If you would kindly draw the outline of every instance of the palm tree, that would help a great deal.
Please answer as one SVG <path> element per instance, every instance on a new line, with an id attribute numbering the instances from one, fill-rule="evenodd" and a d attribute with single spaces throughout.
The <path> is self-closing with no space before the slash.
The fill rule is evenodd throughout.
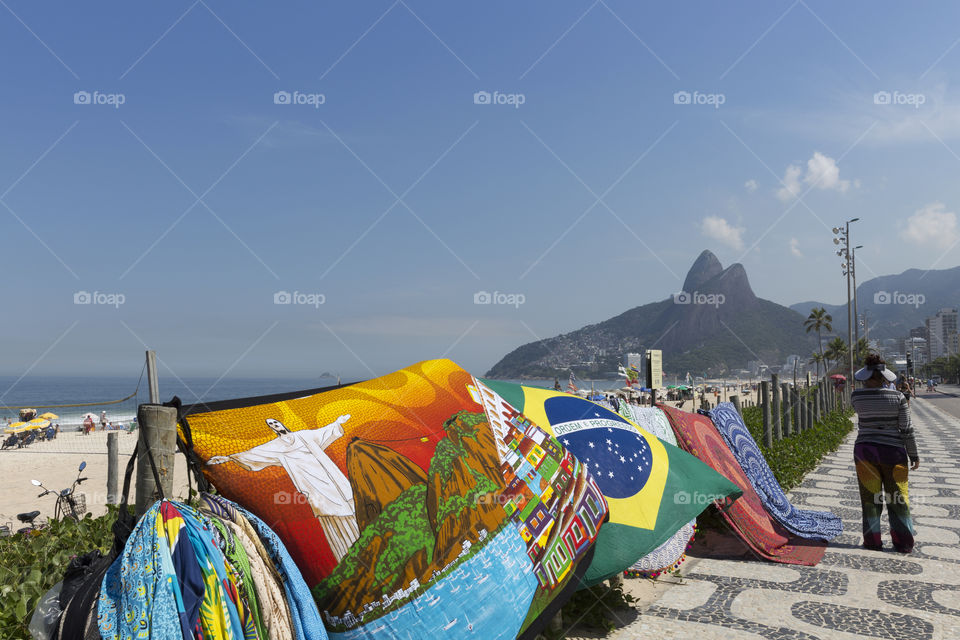
<path id="1" fill-rule="evenodd" d="M 870 352 L 869 342 L 864 338 L 860 338 L 855 345 L 854 351 L 853 353 L 855 362 L 858 363 L 862 362 Z"/>
<path id="2" fill-rule="evenodd" d="M 804 322 L 806 332 L 815 331 L 817 332 L 821 358 L 820 361 L 824 361 L 824 355 L 822 339 L 822 331 L 832 332 L 832 316 L 826 312 L 825 308 L 821 307 L 817 308 L 813 308 Z"/>
<path id="3" fill-rule="evenodd" d="M 824 357 L 821 353 L 814 351 L 809 363 L 816 365 L 817 376 L 819 380 L 820 375 L 819 370 L 820 370 L 820 366 L 824 361 Z"/>
<path id="4" fill-rule="evenodd" d="M 847 356 L 848 350 L 847 344 L 841 337 L 836 337 L 827 345 L 827 349 L 824 353 L 824 357 L 828 362 L 832 360 L 835 364 L 839 364 Z"/>

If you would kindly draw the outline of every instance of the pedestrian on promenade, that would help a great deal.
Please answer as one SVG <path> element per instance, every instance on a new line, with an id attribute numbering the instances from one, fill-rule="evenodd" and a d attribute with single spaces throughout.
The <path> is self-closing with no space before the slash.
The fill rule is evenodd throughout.
<path id="1" fill-rule="evenodd" d="M 908 407 L 912 396 L 912 389 L 909 381 L 905 376 L 901 380 L 900 390 L 904 395 L 907 401 Z"/>
<path id="2" fill-rule="evenodd" d="M 858 418 L 858 434 L 854 449 L 854 459 L 857 472 L 863 516 L 864 548 L 882 551 L 880 517 L 885 503 L 887 507 L 893 545 L 900 553 L 910 553 L 914 545 L 914 530 L 909 508 L 908 487 L 908 458 L 911 469 L 918 469 L 919 461 L 914 433 L 911 423 L 909 405 L 903 393 L 894 389 L 884 389 L 884 383 L 895 381 L 896 375 L 885 366 L 885 362 L 879 355 L 871 354 L 866 357 L 863 367 L 854 373 L 855 380 L 863 382 L 863 387 L 851 393 L 851 401 Z"/>

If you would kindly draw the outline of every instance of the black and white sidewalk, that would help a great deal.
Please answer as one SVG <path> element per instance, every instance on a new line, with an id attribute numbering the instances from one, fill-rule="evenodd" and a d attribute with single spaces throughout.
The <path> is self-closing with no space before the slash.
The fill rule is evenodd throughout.
<path id="1" fill-rule="evenodd" d="M 612 638 L 696 638 L 700 640 L 735 638 L 814 640 L 869 638 L 925 640 L 960 640 L 960 420 L 924 400 L 916 399 L 911 407 L 922 467 L 910 473 L 909 493 L 916 534 L 915 552 L 904 556 L 892 550 L 887 520 L 884 513 L 884 553 L 862 549 L 860 506 L 852 454 L 855 432 L 790 494 L 791 500 L 798 506 L 830 510 L 843 518 L 845 533 L 831 543 L 819 567 L 796 567 L 749 559 L 710 558 L 692 559 L 683 568 L 684 584 L 670 587 L 630 625 L 608 636 Z"/>

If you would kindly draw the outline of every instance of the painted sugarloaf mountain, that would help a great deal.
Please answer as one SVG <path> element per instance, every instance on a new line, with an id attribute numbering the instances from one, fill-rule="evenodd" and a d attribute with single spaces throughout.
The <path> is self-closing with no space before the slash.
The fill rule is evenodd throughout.
<path id="1" fill-rule="evenodd" d="M 802 314 L 784 306 L 757 297 L 752 290 L 744 267 L 737 263 L 724 268 L 712 252 L 704 250 L 688 271 L 681 293 L 665 300 L 636 307 L 610 319 L 555 337 L 522 345 L 504 357 L 487 373 L 488 377 L 507 379 L 564 377 L 570 369 L 599 377 L 615 372 L 625 353 L 657 348 L 663 350 L 665 371 L 678 373 L 689 371 L 717 375 L 744 368 L 751 359 L 771 365 L 782 364 L 788 355 L 796 354 L 806 359 L 815 348 L 815 337 L 804 331 Z"/>

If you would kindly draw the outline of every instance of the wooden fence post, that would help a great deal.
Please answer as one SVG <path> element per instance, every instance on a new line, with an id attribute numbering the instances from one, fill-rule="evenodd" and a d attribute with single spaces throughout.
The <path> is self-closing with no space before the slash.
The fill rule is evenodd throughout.
<path id="1" fill-rule="evenodd" d="M 119 449 L 118 442 L 119 432 L 112 431 L 107 434 L 107 452 L 108 458 L 107 481 L 107 504 L 118 504 L 119 500 L 118 489 L 119 467 Z"/>
<path id="2" fill-rule="evenodd" d="M 742 416 L 742 412 L 739 395 L 732 395 L 728 397 L 730 401 L 734 406 L 738 414 Z"/>
<path id="3" fill-rule="evenodd" d="M 793 405 L 789 383 L 781 383 L 781 393 L 783 405 L 783 431 L 784 437 L 789 437 L 792 433 L 792 409 Z"/>
<path id="4" fill-rule="evenodd" d="M 778 441 L 783 439 L 781 405 L 781 392 L 778 374 L 771 374 L 772 414 L 772 429 L 774 439 Z"/>
<path id="5" fill-rule="evenodd" d="M 773 438 L 771 420 L 770 381 L 763 381 L 760 383 L 763 423 L 763 429 L 764 443 L 767 448 L 773 447 Z"/>
<path id="6" fill-rule="evenodd" d="M 177 431 L 177 412 L 176 408 L 153 404 L 141 404 L 138 408 L 138 426 L 139 439 L 136 480 L 136 517 L 141 516 L 160 497 L 147 452 L 151 452 L 157 468 L 164 497 L 172 498 Z"/>

